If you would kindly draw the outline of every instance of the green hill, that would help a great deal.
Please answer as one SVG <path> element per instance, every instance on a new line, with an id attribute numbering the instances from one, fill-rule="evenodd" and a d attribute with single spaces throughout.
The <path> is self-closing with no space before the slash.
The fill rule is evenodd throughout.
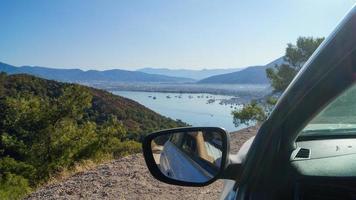
<path id="1" fill-rule="evenodd" d="M 140 151 L 141 148 L 139 142 L 142 136 L 154 130 L 182 126 L 186 126 L 183 122 L 177 121 L 164 117 L 133 101 L 104 91 L 74 84 L 62 83 L 43 79 L 28 75 L 7 75 L 1 72 L 0 80 L 0 199 L 17 199 L 28 193 L 39 184 L 45 182 L 49 177 L 66 169 L 70 169 L 76 163 L 86 159 L 97 160 L 121 156 Z"/>

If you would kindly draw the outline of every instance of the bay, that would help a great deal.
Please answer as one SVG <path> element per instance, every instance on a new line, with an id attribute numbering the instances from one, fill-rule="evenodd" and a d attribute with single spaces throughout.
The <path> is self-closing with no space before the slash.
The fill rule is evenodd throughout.
<path id="1" fill-rule="evenodd" d="M 235 104 L 226 104 L 220 101 L 232 98 L 234 96 L 219 95 L 215 95 L 204 93 L 177 93 L 155 92 L 125 91 L 112 91 L 112 93 L 131 99 L 139 103 L 160 114 L 173 119 L 179 119 L 193 126 L 207 126 L 220 127 L 224 128 L 228 131 L 235 131 L 245 127 L 243 126 L 235 127 L 231 113 L 234 109 L 239 109 L 243 105 Z"/>

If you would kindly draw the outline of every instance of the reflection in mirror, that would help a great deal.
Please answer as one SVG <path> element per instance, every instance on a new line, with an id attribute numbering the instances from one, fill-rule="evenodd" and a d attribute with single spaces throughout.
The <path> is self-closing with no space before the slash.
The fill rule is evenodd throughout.
<path id="1" fill-rule="evenodd" d="M 164 175 L 172 179 L 188 182 L 199 183 L 204 183 L 214 178 L 218 173 L 220 169 L 223 149 L 223 145 L 221 133 L 215 132 L 207 132 L 203 130 L 202 131 L 186 132 L 179 132 L 167 134 L 159 136 L 152 140 L 151 145 L 154 159 L 160 170 Z"/>

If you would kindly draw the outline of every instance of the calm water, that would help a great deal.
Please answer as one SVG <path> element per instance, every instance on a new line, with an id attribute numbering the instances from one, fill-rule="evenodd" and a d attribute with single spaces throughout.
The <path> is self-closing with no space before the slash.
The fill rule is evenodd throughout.
<path id="1" fill-rule="evenodd" d="M 228 99 L 233 96 L 214 95 L 201 93 L 199 94 L 162 93 L 158 92 L 146 92 L 124 91 L 113 91 L 114 94 L 120 95 L 132 99 L 162 115 L 175 119 L 179 119 L 194 126 L 216 126 L 225 128 L 228 131 L 235 131 L 244 127 L 234 127 L 231 111 L 241 106 L 239 105 L 223 105 L 219 104 L 221 99 Z M 215 102 L 207 103 L 209 99 L 215 99 Z"/>

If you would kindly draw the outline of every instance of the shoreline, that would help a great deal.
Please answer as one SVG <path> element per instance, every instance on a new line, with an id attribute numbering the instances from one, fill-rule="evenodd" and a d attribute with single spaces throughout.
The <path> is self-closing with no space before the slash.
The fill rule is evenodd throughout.
<path id="1" fill-rule="evenodd" d="M 116 83 L 79 83 L 81 84 L 109 91 L 129 91 L 150 92 L 173 93 L 187 93 L 191 94 L 204 93 L 215 95 L 240 96 L 238 97 L 250 97 L 257 98 L 265 95 L 269 93 L 271 89 L 269 85 L 253 84 L 205 84 L 183 83 Z"/>

